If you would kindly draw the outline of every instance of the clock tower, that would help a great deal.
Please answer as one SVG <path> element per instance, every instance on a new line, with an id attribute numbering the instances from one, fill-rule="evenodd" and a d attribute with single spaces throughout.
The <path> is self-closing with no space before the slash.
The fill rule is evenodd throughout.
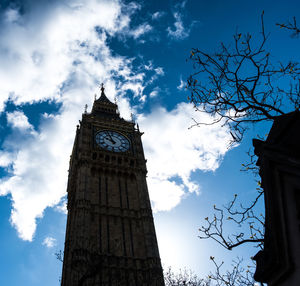
<path id="1" fill-rule="evenodd" d="M 67 190 L 68 194 L 68 212 L 62 278 L 61 285 L 66 286 L 82 285 L 87 286 L 105 285 L 110 286 L 163 286 L 164 282 L 146 180 L 146 166 L 141 139 L 142 133 L 135 127 L 135 123 L 124 120 L 119 116 L 117 106 L 106 97 L 102 86 L 100 99 L 95 99 L 91 113 L 85 112 L 77 128 L 72 154 L 70 160 L 69 174 Z"/>

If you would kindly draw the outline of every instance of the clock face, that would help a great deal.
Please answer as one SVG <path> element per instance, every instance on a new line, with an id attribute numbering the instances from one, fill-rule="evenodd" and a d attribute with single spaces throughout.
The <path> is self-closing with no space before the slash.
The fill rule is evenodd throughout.
<path id="1" fill-rule="evenodd" d="M 128 150 L 130 145 L 130 143 L 128 139 L 123 135 L 115 131 L 106 130 L 102 130 L 97 133 L 95 137 L 95 140 L 98 146 L 109 151 L 118 152 L 124 152 Z"/>

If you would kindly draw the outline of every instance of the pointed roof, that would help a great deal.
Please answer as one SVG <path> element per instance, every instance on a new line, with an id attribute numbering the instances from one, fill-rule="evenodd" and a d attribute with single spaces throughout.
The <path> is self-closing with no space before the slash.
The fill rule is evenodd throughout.
<path id="1" fill-rule="evenodd" d="M 100 99 L 95 100 L 99 103 L 103 103 L 112 105 L 116 105 L 110 101 L 106 96 L 104 92 L 105 89 L 103 83 L 101 85 L 101 94 L 99 98 Z"/>
<path id="2" fill-rule="evenodd" d="M 101 85 L 101 94 L 99 98 L 97 99 L 95 99 L 92 110 L 92 114 L 99 116 L 119 117 L 119 115 L 117 112 L 117 104 L 112 103 L 106 96 L 104 91 L 105 89 L 102 83 Z"/>

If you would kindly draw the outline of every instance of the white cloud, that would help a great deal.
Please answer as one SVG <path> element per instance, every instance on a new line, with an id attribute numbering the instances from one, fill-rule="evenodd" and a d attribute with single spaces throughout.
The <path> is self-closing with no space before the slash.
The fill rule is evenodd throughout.
<path id="1" fill-rule="evenodd" d="M 190 179 L 192 172 L 197 170 L 210 171 L 214 171 L 219 165 L 222 158 L 228 150 L 229 143 L 231 139 L 226 127 L 219 125 L 197 127 L 188 129 L 193 124 L 191 116 L 200 121 L 209 121 L 209 115 L 201 112 L 195 113 L 191 104 L 181 103 L 175 109 L 168 111 L 162 107 L 154 110 L 153 112 L 147 115 L 138 115 L 138 122 L 141 128 L 145 133 L 142 138 L 146 156 L 148 160 L 147 164 L 148 172 L 150 196 L 153 202 L 153 206 L 156 211 L 161 210 L 167 210 L 178 204 L 183 197 L 185 192 L 199 192 L 199 188 L 198 184 Z M 177 181 L 173 178 L 177 177 Z"/>
<path id="2" fill-rule="evenodd" d="M 36 11 L 21 16 L 16 10 L 5 23 L 0 33 L 1 38 L 0 47 L 0 79 L 1 85 L 0 113 L 5 107 L 5 103 L 9 98 L 15 105 L 52 100 L 62 105 L 57 115 L 42 115 L 38 131 L 34 131 L 25 114 L 20 111 L 7 113 L 8 122 L 13 128 L 13 133 L 4 142 L 0 156 L 0 166 L 9 168 L 7 177 L 0 179 L 0 195 L 10 194 L 12 200 L 11 223 L 17 230 L 21 239 L 32 241 L 36 228 L 36 219 L 42 217 L 45 208 L 56 206 L 65 195 L 68 164 L 75 133 L 75 127 L 84 109 L 84 104 L 92 102 L 96 84 L 104 81 L 108 97 L 112 100 L 117 95 L 121 114 L 124 118 L 130 118 L 131 109 L 128 99 L 124 97 L 125 91 L 131 89 L 136 97 L 143 98 L 145 76 L 143 72 L 133 72 L 133 60 L 112 54 L 106 43 L 107 34 L 114 35 L 128 29 L 131 14 L 139 7 L 134 5 L 123 6 L 119 1 L 101 1 L 87 0 L 84 5 L 72 5 L 58 4 L 52 9 L 47 9 Z M 118 83 L 113 80 L 113 74 L 124 80 Z"/>
<path id="3" fill-rule="evenodd" d="M 174 25 L 174 29 L 173 29 L 169 27 L 167 28 L 168 36 L 169 36 L 174 39 L 179 40 L 181 40 L 186 38 L 189 36 L 190 30 L 185 28 L 184 27 L 181 14 L 178 12 L 174 12 L 173 17 L 174 15 L 175 20 Z"/>
<path id="4" fill-rule="evenodd" d="M 68 159 L 74 135 L 74 126 L 76 126 L 77 116 L 67 111 L 60 115 L 44 121 L 40 128 L 40 133 L 32 135 L 24 135 L 22 143 L 14 146 L 14 151 L 15 157 L 13 163 L 13 168 L 9 177 L 1 180 L 0 188 L 0 194 L 3 195 L 10 193 L 13 204 L 13 208 L 11 214 L 11 222 L 17 229 L 20 237 L 25 240 L 32 240 L 36 227 L 36 218 L 42 217 L 44 209 L 49 206 L 53 206 L 59 203 L 61 197 L 65 195 Z M 69 124 L 73 124 L 71 129 Z M 81 110 L 77 110 L 78 114 Z"/>
<path id="5" fill-rule="evenodd" d="M 155 87 L 151 93 L 149 95 L 150 98 L 153 98 L 158 96 L 159 92 L 161 92 L 161 88 L 159 87 Z"/>
<path id="6" fill-rule="evenodd" d="M 43 240 L 42 245 L 44 245 L 48 248 L 51 248 L 55 246 L 56 244 L 56 239 L 52 237 L 47 237 Z"/>
<path id="7" fill-rule="evenodd" d="M 69 213 L 68 212 L 67 207 L 67 199 L 66 197 L 62 199 L 58 205 L 56 205 L 55 209 L 59 212 L 65 214 Z"/>
<path id="8" fill-rule="evenodd" d="M 129 37 L 130 15 L 140 7 L 136 5 L 123 6 L 117 1 L 102 1 L 88 0 L 82 5 L 61 5 L 56 3 L 55 9 L 38 10 L 41 15 L 34 11 L 29 15 L 22 15 L 16 10 L 5 23 L 1 32 L 0 50 L 5 52 L 0 53 L 0 95 L 0 112 L 5 108 L 5 103 L 9 98 L 15 105 L 51 100 L 62 105 L 56 114 L 44 114 L 35 132 L 24 113 L 18 111 L 7 113 L 8 122 L 13 128 L 11 137 L 5 140 L 0 156 L 0 166 L 8 168 L 9 175 L 5 178 L 0 179 L 0 195 L 10 195 L 12 201 L 11 222 L 22 239 L 32 241 L 36 228 L 36 219 L 42 217 L 46 207 L 61 207 L 65 202 L 60 200 L 65 197 L 68 164 L 75 133 L 75 127 L 86 103 L 91 104 L 96 83 L 104 81 L 108 97 L 112 100 L 116 96 L 122 116 L 129 119 L 133 108 L 129 105 L 129 99 L 124 96 L 127 89 L 131 90 L 136 98 L 142 101 L 146 99 L 144 88 L 158 77 L 164 75 L 163 69 L 154 67 L 152 63 L 135 73 L 133 66 L 134 60 L 112 54 L 107 44 L 107 35 L 117 35 L 125 31 Z M 194 170 L 214 170 L 219 165 L 219 160 L 225 153 L 228 139 L 225 127 L 201 128 L 188 129 L 191 123 L 192 106 L 185 104 L 181 104 L 171 111 L 160 108 L 147 115 L 138 115 L 138 121 L 145 132 L 144 139 L 145 152 L 148 158 L 149 180 L 150 191 L 155 211 L 168 210 L 177 205 L 187 192 L 194 192 L 198 190 L 198 185 L 189 178 Z M 146 72 L 156 72 L 147 82 Z M 119 82 L 113 80 L 114 76 L 121 78 Z"/>
<path id="9" fill-rule="evenodd" d="M 180 83 L 177 87 L 177 89 L 182 90 L 184 90 L 186 86 L 186 84 L 182 79 L 182 77 L 180 77 Z"/>
<path id="10" fill-rule="evenodd" d="M 118 69 L 120 64 L 124 64 L 124 59 L 115 57 L 113 61 L 106 43 L 106 34 L 113 35 L 128 28 L 130 20 L 128 15 L 122 13 L 122 5 L 117 1 L 101 1 L 89 0 L 80 6 L 62 5 L 55 7 L 49 12 L 43 9 L 44 15 L 37 14 L 43 10 L 34 11 L 29 15 L 25 15 L 20 22 L 4 22 L 0 34 L 1 38 L 0 47 L 1 52 L 0 57 L 1 66 L 0 71 L 1 91 L 0 107 L 9 97 L 17 104 L 48 99 L 59 99 L 61 84 L 69 80 L 71 75 L 80 71 L 85 75 L 100 80 L 105 74 L 106 70 Z M 94 64 L 94 56 L 99 58 L 98 65 Z M 136 8 L 132 6 L 131 10 Z"/>
<path id="11" fill-rule="evenodd" d="M 7 167 L 14 161 L 13 154 L 5 152 L 0 151 L 0 167 Z M 0 193 L 1 195 L 1 191 Z"/>
<path id="12" fill-rule="evenodd" d="M 153 98 L 158 96 L 159 91 L 156 89 L 154 89 L 149 95 L 150 98 Z"/>
<path id="13" fill-rule="evenodd" d="M 136 39 L 145 34 L 151 31 L 152 29 L 152 28 L 149 24 L 145 23 L 140 25 L 135 29 L 130 31 L 129 34 L 133 36 L 134 39 Z"/>
<path id="14" fill-rule="evenodd" d="M 159 75 L 163 76 L 164 75 L 164 71 L 162 67 L 159 67 L 154 69 L 157 75 Z"/>
<path id="15" fill-rule="evenodd" d="M 10 113 L 8 112 L 6 113 L 7 117 L 7 120 L 8 124 L 15 128 L 22 130 L 29 130 L 27 129 L 33 130 L 33 126 L 28 122 L 28 119 L 26 115 L 21 111 L 15 111 Z"/>
<path id="16" fill-rule="evenodd" d="M 175 207 L 179 204 L 185 193 L 184 190 L 184 185 L 179 185 L 172 181 L 166 180 L 161 180 L 158 178 L 154 178 L 150 177 L 148 180 L 148 187 L 150 191 L 151 199 L 153 203 L 153 212 L 162 211 L 168 211 Z"/>
<path id="17" fill-rule="evenodd" d="M 158 11 L 152 14 L 152 19 L 155 20 L 159 19 L 166 14 L 164 13 L 166 12 L 160 11 Z"/>
<path id="18" fill-rule="evenodd" d="M 148 66 L 144 66 L 149 70 L 153 70 L 155 72 L 147 82 L 148 85 L 151 84 L 161 76 L 164 76 L 164 71 L 162 67 L 153 68 L 150 63 L 150 65 Z"/>
<path id="19" fill-rule="evenodd" d="M 20 16 L 18 11 L 17 9 L 9 8 L 5 11 L 4 16 L 4 20 L 7 22 L 11 22 L 9 23 L 16 22 L 18 19 L 19 21 Z"/>

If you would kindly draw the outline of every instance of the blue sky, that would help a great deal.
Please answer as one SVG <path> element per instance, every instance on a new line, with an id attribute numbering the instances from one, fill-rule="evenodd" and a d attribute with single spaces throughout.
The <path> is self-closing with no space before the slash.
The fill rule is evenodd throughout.
<path id="1" fill-rule="evenodd" d="M 268 126 L 251 127 L 242 144 L 228 149 L 230 135 L 226 127 L 216 125 L 209 127 L 187 129 L 192 123 L 192 117 L 202 120 L 208 119 L 208 115 L 195 113 L 191 105 L 187 103 L 188 91 L 184 89 L 186 79 L 192 71 L 192 64 L 186 60 L 189 56 L 191 48 L 197 47 L 209 52 L 214 51 L 220 42 L 229 43 L 236 30 L 253 33 L 259 38 L 260 13 L 265 10 L 266 31 L 270 33 L 268 47 L 272 48 L 271 57 L 285 61 L 291 58 L 298 60 L 299 43 L 274 25 L 278 22 L 284 22 L 299 14 L 299 1 L 195 1 L 101 1 L 91 0 L 29 1 L 1 1 L 0 6 L 0 203 L 0 285 L 58 285 L 62 266 L 53 253 L 63 249 L 66 217 L 65 210 L 67 169 L 76 127 L 86 103 L 90 111 L 95 94 L 99 95 L 99 83 L 105 83 L 107 96 L 112 100 L 116 97 L 122 117 L 130 120 L 132 112 L 144 133 L 143 140 L 145 152 L 148 162 L 148 184 L 154 212 L 157 234 L 163 265 L 178 268 L 189 267 L 201 276 L 206 275 L 214 268 L 209 259 L 211 255 L 228 262 L 238 255 L 248 258 L 256 253 L 256 249 L 245 247 L 229 252 L 210 241 L 199 241 L 197 230 L 211 211 L 214 204 L 221 205 L 229 201 L 235 193 L 239 193 L 243 202 L 249 202 L 254 195 L 256 186 L 252 177 L 239 171 L 241 165 L 247 158 L 246 154 L 252 138 L 258 134 L 265 135 Z"/>

